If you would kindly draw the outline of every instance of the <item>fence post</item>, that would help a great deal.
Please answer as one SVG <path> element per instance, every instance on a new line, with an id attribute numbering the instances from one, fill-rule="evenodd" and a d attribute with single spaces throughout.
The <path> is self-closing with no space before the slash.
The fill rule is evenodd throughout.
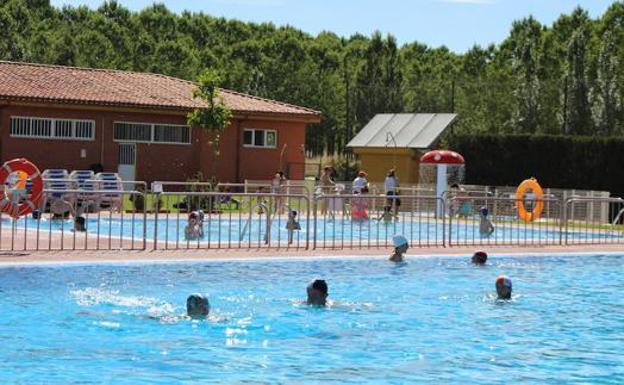
<path id="1" fill-rule="evenodd" d="M 309 232 L 310 226 L 310 201 L 309 196 L 306 195 L 304 200 L 306 203 L 306 211 L 307 209 L 306 218 L 306 230 L 307 228 L 306 235 L 306 244 L 305 249 L 307 250 L 309 249 L 309 245 L 310 231 Z"/>
<path id="2" fill-rule="evenodd" d="M 441 203 L 442 209 L 442 246 L 446 248 L 446 205 L 444 200 L 443 199 Z M 450 230 L 449 228 L 449 232 L 450 234 Z"/>
<path id="3" fill-rule="evenodd" d="M 316 250 L 317 242 L 317 214 L 318 196 L 315 194 L 312 201 L 313 203 L 313 208 L 312 206 L 313 212 L 313 250 Z"/>
<path id="4" fill-rule="evenodd" d="M 154 230 L 153 249 L 151 250 L 157 250 L 158 246 L 157 244 L 158 242 L 158 228 L 159 210 L 160 192 L 152 192 L 152 201 L 154 209 Z M 143 226 L 146 226 L 146 222 L 145 225 Z"/>
<path id="5" fill-rule="evenodd" d="M 449 215 L 448 228 L 449 228 L 448 235 L 448 247 L 452 247 L 452 220 L 453 216 L 451 215 Z M 453 206 L 453 202 L 451 202 L 450 201 L 449 206 Z"/>

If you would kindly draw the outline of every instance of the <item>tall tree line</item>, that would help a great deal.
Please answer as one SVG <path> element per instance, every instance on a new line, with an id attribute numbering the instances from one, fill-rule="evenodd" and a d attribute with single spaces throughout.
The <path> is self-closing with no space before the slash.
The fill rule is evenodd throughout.
<path id="1" fill-rule="evenodd" d="M 508 37 L 498 45 L 475 46 L 460 55 L 444 47 L 429 47 L 417 42 L 399 46 L 393 36 L 374 33 L 371 37 L 358 34 L 345 38 L 327 31 L 313 36 L 289 26 L 279 27 L 269 23 L 248 23 L 189 12 L 175 14 L 159 3 L 134 13 L 113 1 L 104 2 L 96 11 L 83 7 L 51 7 L 48 0 L 0 0 L 0 59 L 102 68 L 154 72 L 193 80 L 208 67 L 224 74 L 224 87 L 247 93 L 311 107 L 323 111 L 324 121 L 308 129 L 307 144 L 310 154 L 341 153 L 352 136 L 378 112 L 457 112 L 460 117 L 453 130 L 460 133 L 540 133 L 574 135 L 624 135 L 624 2 L 615 2 L 600 18 L 592 19 L 585 10 L 578 8 L 568 15 L 562 15 L 550 26 L 542 25 L 531 16 L 513 23 Z"/>

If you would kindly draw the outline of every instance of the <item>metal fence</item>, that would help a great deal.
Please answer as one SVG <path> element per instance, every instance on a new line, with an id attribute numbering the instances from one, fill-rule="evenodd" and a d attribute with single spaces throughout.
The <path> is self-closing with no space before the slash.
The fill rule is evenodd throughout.
<path id="1" fill-rule="evenodd" d="M 514 198 L 496 198 L 484 196 L 486 197 L 453 197 L 446 201 L 452 214 L 449 219 L 449 233 L 448 242 L 449 246 L 474 246 L 497 245 L 505 246 L 550 245 L 561 245 L 561 218 L 563 211 L 563 201 L 554 199 L 543 199 L 543 208 L 540 218 L 527 222 L 520 219 L 517 214 L 518 200 Z M 494 230 L 490 235 L 487 229 L 487 221 L 491 222 Z M 487 217 L 483 217 L 481 213 L 483 209 L 487 210 Z"/>
<path id="2" fill-rule="evenodd" d="M 388 247 L 394 234 L 402 234 L 411 240 L 412 247 L 439 247 L 445 244 L 446 219 L 444 215 L 436 218 L 436 208 L 438 203 L 443 204 L 442 200 L 434 197 L 408 196 L 403 195 L 396 199 L 377 195 L 322 195 L 314 197 L 314 232 L 313 247 L 334 249 Z"/>
<path id="3" fill-rule="evenodd" d="M 390 248 L 393 234 L 401 234 L 409 238 L 411 247 L 502 246 L 612 244 L 624 244 L 624 200 L 619 198 L 548 198 L 543 200 L 543 211 L 540 217 L 528 223 L 519 219 L 517 209 L 518 201 L 515 197 L 471 196 L 449 196 L 445 199 L 419 195 L 399 195 L 400 202 L 383 195 L 332 194 L 310 196 L 303 190 L 299 194 L 222 191 L 199 191 L 208 187 L 197 185 L 190 192 L 187 185 L 164 184 L 157 193 L 146 193 L 142 184 L 135 190 L 45 190 L 39 215 L 30 215 L 16 219 L 0 213 L 0 251 L 74 250 L 149 250 L 212 249 L 343 249 Z M 491 234 L 482 231 L 481 208 L 486 208 L 495 231 Z M 85 229 L 76 229 L 77 217 L 82 217 Z M 196 225 L 193 218 L 201 215 Z"/>

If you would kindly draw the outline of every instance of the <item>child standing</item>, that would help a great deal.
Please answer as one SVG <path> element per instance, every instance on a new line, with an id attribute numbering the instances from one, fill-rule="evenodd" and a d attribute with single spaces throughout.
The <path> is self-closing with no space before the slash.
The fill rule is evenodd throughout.
<path id="1" fill-rule="evenodd" d="M 297 214 L 296 210 L 291 210 L 288 215 L 288 219 L 286 224 L 286 228 L 288 231 L 288 244 L 292 244 L 293 243 L 294 233 L 295 230 L 301 230 L 300 223 L 296 220 Z"/>
<path id="2" fill-rule="evenodd" d="M 479 230 L 481 237 L 488 237 L 492 235 L 494 233 L 495 229 L 492 223 L 488 218 L 488 209 L 485 207 L 481 207 L 480 212 L 480 219 Z"/>

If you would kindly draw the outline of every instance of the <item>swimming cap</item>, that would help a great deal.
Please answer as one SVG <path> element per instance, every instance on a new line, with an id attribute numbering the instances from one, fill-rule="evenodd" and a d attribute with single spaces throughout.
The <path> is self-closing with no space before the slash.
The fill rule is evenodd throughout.
<path id="1" fill-rule="evenodd" d="M 512 282 L 510 278 L 506 276 L 502 275 L 501 275 L 497 277 L 496 281 L 497 285 L 499 282 L 502 282 L 502 286 L 511 288 L 512 286 Z"/>
<path id="2" fill-rule="evenodd" d="M 325 280 L 318 279 L 311 281 L 307 288 L 309 290 L 314 289 L 326 294 L 328 293 L 328 286 Z"/>
<path id="3" fill-rule="evenodd" d="M 189 214 L 189 218 L 198 218 L 198 213 L 195 211 L 194 211 Z"/>
<path id="4" fill-rule="evenodd" d="M 474 263 L 484 264 L 486 261 L 488 256 L 486 252 L 481 250 L 477 250 L 473 255 L 472 260 Z"/>
<path id="5" fill-rule="evenodd" d="M 400 247 L 404 245 L 408 245 L 408 240 L 402 235 L 395 235 L 392 240 L 393 242 L 394 247 Z"/>
<path id="6" fill-rule="evenodd" d="M 482 215 L 487 216 L 489 211 L 488 210 L 486 207 L 481 207 L 480 211 Z"/>

